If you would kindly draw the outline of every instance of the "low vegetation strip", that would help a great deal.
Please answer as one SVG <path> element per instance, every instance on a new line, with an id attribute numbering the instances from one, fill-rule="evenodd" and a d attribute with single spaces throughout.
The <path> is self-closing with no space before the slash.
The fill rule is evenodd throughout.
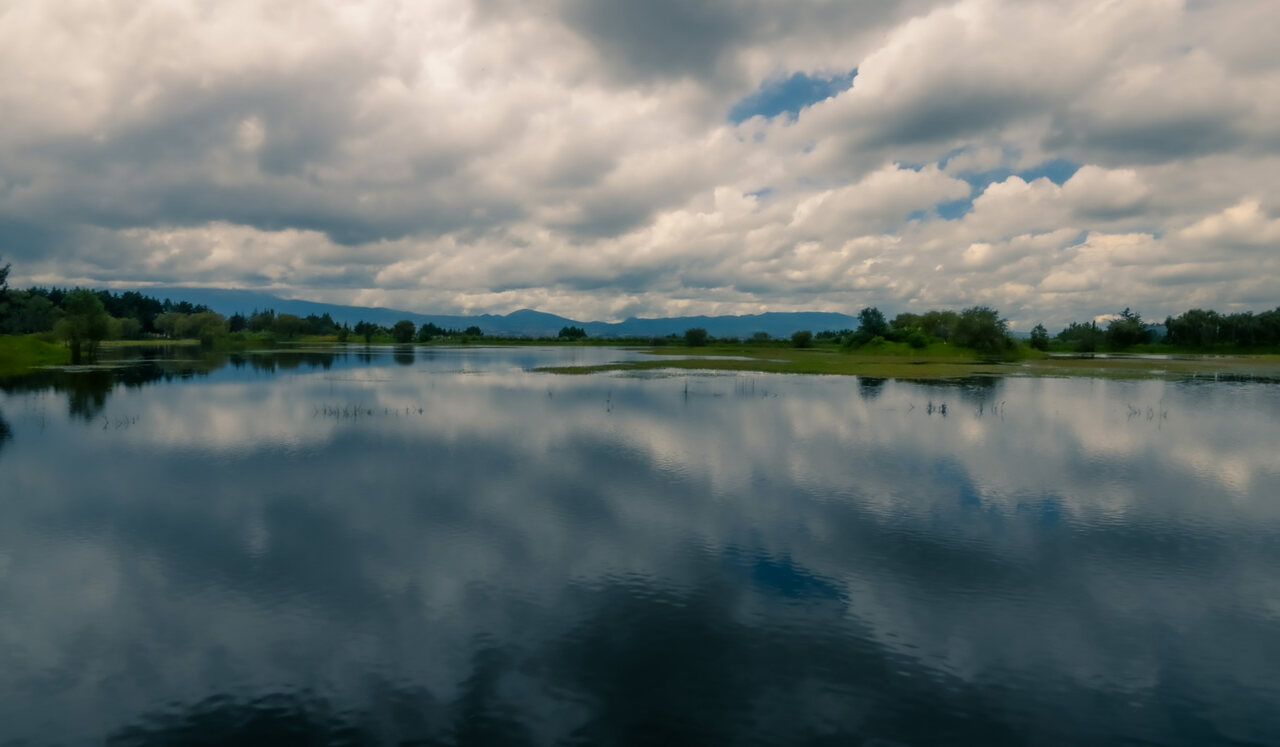
<path id="1" fill-rule="evenodd" d="M 893 348 L 871 352 L 863 350 L 816 349 L 794 350 L 735 346 L 701 349 L 692 357 L 689 349 L 653 348 L 644 351 L 654 358 L 593 365 L 544 367 L 535 370 L 550 373 L 577 375 L 590 373 L 664 370 L 743 371 L 769 373 L 840 375 L 921 380 L 984 376 L 1030 376 L 1045 377 L 1082 376 L 1111 378 L 1178 378 L 1222 375 L 1280 379 L 1280 355 L 1243 356 L 1117 357 L 1027 357 L 1009 360 L 983 360 L 972 350 L 956 348 L 907 352 Z"/>
<path id="2" fill-rule="evenodd" d="M 833 347 L 800 349 L 771 346 L 714 346 L 697 349 L 696 354 L 690 348 L 662 347 L 645 349 L 654 358 L 586 366 L 539 367 L 538 371 L 565 374 L 583 374 L 610 371 L 640 371 L 668 369 L 741 371 L 827 375 L 857 375 L 873 377 L 925 379 L 947 378 L 1010 373 L 1009 362 L 981 360 L 973 351 L 942 345 L 931 346 L 924 350 L 912 350 L 905 344 L 886 343 L 871 350 L 864 349 L 852 352 Z"/>

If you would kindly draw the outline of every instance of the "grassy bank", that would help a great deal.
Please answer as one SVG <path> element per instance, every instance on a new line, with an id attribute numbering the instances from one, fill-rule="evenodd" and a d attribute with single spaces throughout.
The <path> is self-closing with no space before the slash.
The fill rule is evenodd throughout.
<path id="1" fill-rule="evenodd" d="M 1218 374 L 1280 378 L 1280 355 L 1225 356 L 1182 356 L 1166 359 L 1134 358 L 1073 358 L 1051 357 L 1020 347 L 1009 360 L 984 360 L 971 350 L 939 344 L 916 350 L 898 342 L 849 350 L 832 347 L 803 349 L 755 345 L 720 345 L 696 348 L 674 346 L 644 349 L 652 358 L 587 366 L 544 367 L 539 371 L 564 374 L 584 374 L 611 371 L 639 371 L 669 369 L 836 375 L 854 375 L 878 378 L 917 379 L 940 379 L 987 375 L 1040 376 L 1079 376 L 1121 378 L 1172 378 Z"/>
<path id="2" fill-rule="evenodd" d="M 70 351 L 63 346 L 43 340 L 37 335 L 13 336 L 0 334 L 0 376 L 20 374 L 41 366 L 65 364 L 70 362 Z"/>

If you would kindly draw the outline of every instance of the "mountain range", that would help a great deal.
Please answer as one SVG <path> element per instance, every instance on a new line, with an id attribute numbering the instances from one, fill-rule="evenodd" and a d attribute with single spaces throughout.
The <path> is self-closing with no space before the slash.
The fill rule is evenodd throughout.
<path id="1" fill-rule="evenodd" d="M 846 314 L 827 312 L 771 312 L 753 315 L 644 318 L 632 317 L 620 322 L 581 321 L 525 308 L 505 315 L 484 314 L 475 316 L 431 314 L 379 307 L 350 306 L 284 298 L 265 292 L 228 289 L 174 287 L 149 287 L 138 289 L 147 295 L 204 305 L 223 315 L 246 314 L 271 309 L 277 312 L 301 316 L 329 314 L 336 322 L 350 324 L 365 321 L 387 326 L 406 319 L 418 325 L 429 323 L 448 329 L 463 329 L 477 325 L 486 335 L 527 337 L 554 337 L 565 326 L 582 327 L 591 337 L 651 337 L 679 334 L 692 327 L 705 328 L 712 337 L 748 337 L 761 331 L 775 337 L 786 337 L 799 330 L 818 332 L 858 328 L 858 318 Z"/>

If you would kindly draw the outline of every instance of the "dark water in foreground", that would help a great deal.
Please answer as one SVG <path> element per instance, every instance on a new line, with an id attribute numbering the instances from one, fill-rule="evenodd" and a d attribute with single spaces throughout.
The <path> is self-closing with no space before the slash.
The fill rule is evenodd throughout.
<path id="1" fill-rule="evenodd" d="M 1262 383 L 998 379 L 943 385 L 770 375 L 558 376 L 526 372 L 533 365 L 616 358 L 616 350 L 414 350 L 363 353 L 254 355 L 208 366 L 174 361 L 0 382 L 0 744 L 677 744 L 1280 744 L 1280 385 Z"/>

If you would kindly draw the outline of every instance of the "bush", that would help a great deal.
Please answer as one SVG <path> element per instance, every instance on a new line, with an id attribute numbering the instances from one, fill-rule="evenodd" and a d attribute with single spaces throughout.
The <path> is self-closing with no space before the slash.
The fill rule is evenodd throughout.
<path id="1" fill-rule="evenodd" d="M 685 331 L 684 336 L 685 344 L 691 347 L 697 347 L 706 345 L 708 340 L 708 334 L 706 329 L 702 328 L 690 328 Z"/>
<path id="2" fill-rule="evenodd" d="M 792 345 L 797 348 L 807 348 L 811 346 L 813 337 L 813 333 L 808 330 L 801 330 L 793 333 L 791 337 Z"/>
<path id="3" fill-rule="evenodd" d="M 922 349 L 928 345 L 928 339 L 923 333 L 918 330 L 914 330 L 907 335 L 906 341 L 909 346 L 914 349 Z"/>

